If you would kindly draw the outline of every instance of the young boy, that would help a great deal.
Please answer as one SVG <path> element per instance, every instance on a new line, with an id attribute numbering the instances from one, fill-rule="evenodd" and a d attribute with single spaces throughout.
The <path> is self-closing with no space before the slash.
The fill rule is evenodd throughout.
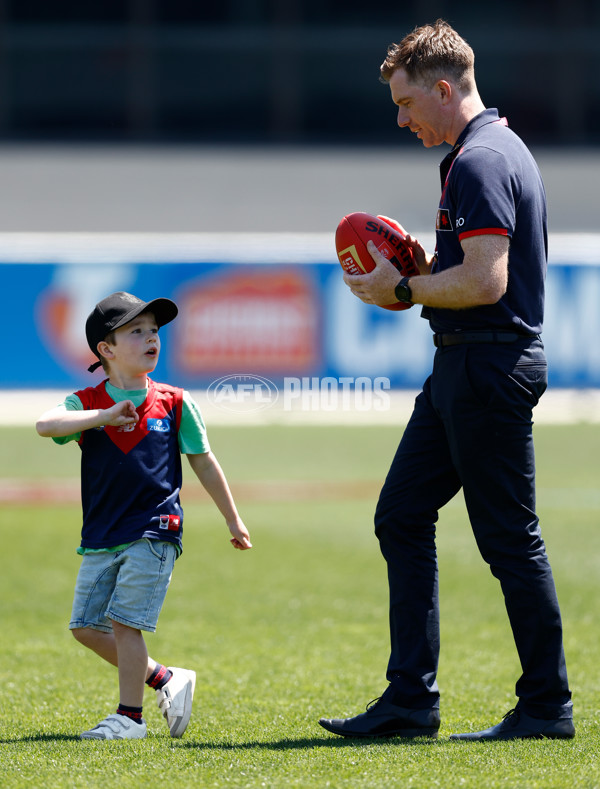
<path id="1" fill-rule="evenodd" d="M 87 342 L 99 361 L 89 367 L 90 373 L 101 365 L 108 377 L 99 385 L 68 396 L 63 404 L 43 414 L 35 425 L 39 434 L 63 444 L 76 439 L 81 449 L 83 524 L 79 553 L 84 555 L 76 584 L 70 628 L 78 641 L 118 668 L 120 700 L 118 710 L 96 726 L 80 735 L 82 739 L 133 739 L 146 737 L 146 724 L 142 717 L 144 683 L 156 691 L 157 703 L 167 721 L 172 738 L 182 736 L 190 719 L 196 672 L 178 668 L 168 668 L 149 657 L 142 631 L 154 632 L 176 558 L 181 553 L 183 514 L 178 495 L 182 484 L 181 453 L 185 453 L 195 473 L 225 518 L 234 548 L 245 550 L 252 547 L 247 529 L 240 518 L 221 467 L 210 449 L 200 411 L 186 391 L 154 382 L 147 377 L 157 366 L 160 349 L 159 328 L 173 320 L 179 311 L 172 300 L 161 298 L 146 302 L 126 292 L 116 292 L 98 303 L 86 321 Z"/>

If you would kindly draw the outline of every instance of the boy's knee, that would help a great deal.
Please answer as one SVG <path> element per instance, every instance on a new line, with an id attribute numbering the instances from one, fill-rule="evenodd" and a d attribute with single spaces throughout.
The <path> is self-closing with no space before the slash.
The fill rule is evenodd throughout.
<path id="1" fill-rule="evenodd" d="M 141 629 L 112 620 L 113 634 L 117 640 L 140 637 L 142 634 Z"/>
<path id="2" fill-rule="evenodd" d="M 72 628 L 71 632 L 73 636 L 78 642 L 83 644 L 87 644 L 89 634 L 87 628 Z"/>

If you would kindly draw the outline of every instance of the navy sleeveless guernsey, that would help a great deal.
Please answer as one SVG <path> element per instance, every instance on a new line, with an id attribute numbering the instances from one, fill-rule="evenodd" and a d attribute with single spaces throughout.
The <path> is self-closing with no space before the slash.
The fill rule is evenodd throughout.
<path id="1" fill-rule="evenodd" d="M 144 402 L 136 409 L 140 418 L 136 425 L 108 426 L 83 431 L 79 443 L 82 453 L 81 471 L 83 519 L 81 547 L 97 549 L 114 547 L 143 538 L 173 542 L 181 549 L 183 514 L 179 497 L 182 481 L 182 471 L 178 437 L 182 411 L 183 389 L 156 383 L 148 379 L 148 393 Z M 114 403 L 103 382 L 97 386 L 76 392 L 85 410 L 110 408 Z"/>

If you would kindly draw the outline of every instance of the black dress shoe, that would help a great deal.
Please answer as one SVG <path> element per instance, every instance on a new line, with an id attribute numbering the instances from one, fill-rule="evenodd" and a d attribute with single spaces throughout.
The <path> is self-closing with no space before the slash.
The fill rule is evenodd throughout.
<path id="1" fill-rule="evenodd" d="M 400 707 L 380 697 L 369 704 L 365 713 L 346 719 L 331 719 L 321 718 L 318 723 L 324 728 L 332 733 L 347 737 L 378 737 L 395 736 L 408 738 L 423 737 L 437 737 L 440 724 L 439 709 L 413 709 Z"/>
<path id="2" fill-rule="evenodd" d="M 517 708 L 508 712 L 500 723 L 495 726 L 478 732 L 455 734 L 450 735 L 450 740 L 468 740 L 473 741 L 488 740 L 503 740 L 535 738 L 569 739 L 575 737 L 575 730 L 572 718 L 546 720 L 532 717 Z"/>

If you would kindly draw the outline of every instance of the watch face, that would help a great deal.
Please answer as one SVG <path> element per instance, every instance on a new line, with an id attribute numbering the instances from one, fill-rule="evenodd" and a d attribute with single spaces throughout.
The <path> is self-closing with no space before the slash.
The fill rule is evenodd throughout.
<path id="1" fill-rule="evenodd" d="M 397 299 L 401 302 L 411 302 L 412 294 L 409 286 L 400 282 L 395 289 L 395 294 Z"/>

